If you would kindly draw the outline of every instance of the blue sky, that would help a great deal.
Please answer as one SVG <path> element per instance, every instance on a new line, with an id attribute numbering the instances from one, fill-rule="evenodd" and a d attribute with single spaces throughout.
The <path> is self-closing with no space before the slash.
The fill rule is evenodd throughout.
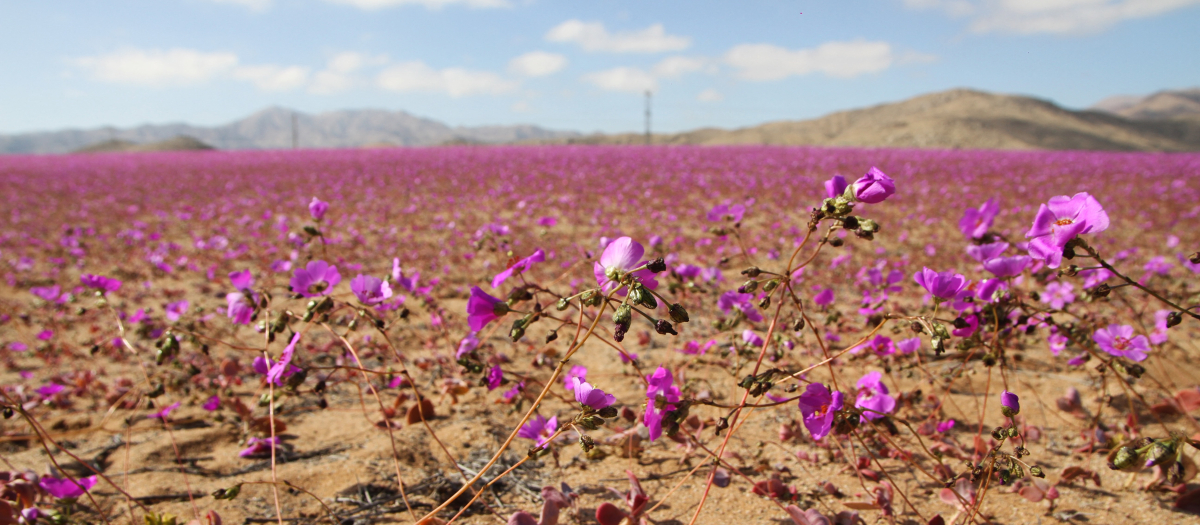
<path id="1" fill-rule="evenodd" d="M 641 130 L 643 91 L 653 90 L 655 131 L 746 126 L 772 120 L 801 119 L 957 87 L 1033 95 L 1073 108 L 1087 107 L 1108 96 L 1200 86 L 1200 0 L 742 0 L 737 2 L 683 1 L 417 0 L 93 0 L 20 1 L 0 1 L 0 133 L 175 122 L 211 125 L 229 122 L 274 104 L 311 112 L 363 108 L 400 110 L 458 125 L 531 123 L 551 128 L 609 132 Z"/>

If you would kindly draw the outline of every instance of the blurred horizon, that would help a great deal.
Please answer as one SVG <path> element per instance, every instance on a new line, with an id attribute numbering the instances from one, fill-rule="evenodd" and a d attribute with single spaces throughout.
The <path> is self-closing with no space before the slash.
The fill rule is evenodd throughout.
<path id="1" fill-rule="evenodd" d="M 0 134 L 174 123 L 207 126 L 225 125 L 272 106 L 308 113 L 368 109 L 399 111 L 457 126 L 529 124 L 555 130 L 613 133 L 642 131 L 645 90 L 653 91 L 653 131 L 668 133 L 707 127 L 734 128 L 781 120 L 801 120 L 960 87 L 1047 99 L 1067 108 L 1084 109 L 1109 98 L 1200 86 L 1200 41 L 1200 0 L 892 0 L 827 3 L 806 1 L 607 3 L 601 4 L 508 0 L 116 0 L 105 2 L 10 3 L 0 6 L 0 64 L 9 74 L 0 89 Z"/>

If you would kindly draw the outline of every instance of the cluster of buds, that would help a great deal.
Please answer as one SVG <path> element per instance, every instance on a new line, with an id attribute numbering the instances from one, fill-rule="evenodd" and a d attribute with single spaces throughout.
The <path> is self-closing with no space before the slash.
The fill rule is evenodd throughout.
<path id="1" fill-rule="evenodd" d="M 753 397 L 758 397 L 764 394 L 774 386 L 772 379 L 777 371 L 773 369 L 758 375 L 746 375 L 739 383 L 740 387 L 749 391 L 749 395 Z"/>
<path id="2" fill-rule="evenodd" d="M 1108 467 L 1113 470 L 1136 471 L 1142 468 L 1157 466 L 1165 471 L 1168 482 L 1175 485 L 1183 482 L 1186 462 L 1190 462 L 1183 453 L 1185 443 L 1200 450 L 1200 443 L 1181 435 L 1174 435 L 1167 439 L 1158 439 L 1147 437 L 1134 440 L 1113 450 L 1108 457 Z"/>
<path id="3" fill-rule="evenodd" d="M 154 344 L 157 349 L 155 361 L 157 365 L 162 365 L 167 359 L 176 355 L 180 348 L 179 343 L 175 336 L 172 332 L 168 331 Z"/>
<path id="4" fill-rule="evenodd" d="M 319 315 L 323 316 L 333 309 L 334 304 L 333 301 L 330 297 L 326 296 L 320 299 L 313 299 L 308 302 L 306 308 L 306 312 L 302 319 L 304 322 L 311 322 L 315 316 Z"/>
<path id="5" fill-rule="evenodd" d="M 596 410 L 584 404 L 582 412 L 575 417 L 574 423 L 587 430 L 596 430 L 603 424 L 605 419 L 612 419 L 618 417 L 619 413 L 615 407 L 609 406 Z"/>

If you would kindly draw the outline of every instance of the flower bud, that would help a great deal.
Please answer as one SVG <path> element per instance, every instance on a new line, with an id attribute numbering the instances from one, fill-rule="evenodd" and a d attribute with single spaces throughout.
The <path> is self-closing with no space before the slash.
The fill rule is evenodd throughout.
<path id="1" fill-rule="evenodd" d="M 1019 397 L 1016 395 L 1006 390 L 1001 393 L 1001 410 L 1004 416 L 1011 418 L 1020 413 Z"/>
<path id="2" fill-rule="evenodd" d="M 508 304 L 504 302 L 495 302 L 492 307 L 494 315 L 498 316 L 498 317 L 506 315 L 510 310 L 510 308 Z"/>
<path id="3" fill-rule="evenodd" d="M 750 278 L 755 278 L 761 274 L 761 270 L 757 267 L 751 266 L 741 271 L 740 273 Z"/>
<path id="4" fill-rule="evenodd" d="M 582 415 L 575 419 L 575 423 L 588 430 L 597 430 L 600 426 L 604 424 L 604 420 L 599 416 L 594 414 Z"/>
<path id="5" fill-rule="evenodd" d="M 1039 478 L 1044 478 L 1045 476 L 1044 470 L 1037 466 L 1030 466 L 1030 475 Z"/>
<path id="6" fill-rule="evenodd" d="M 658 334 L 663 335 L 678 335 L 678 334 L 671 324 L 667 320 L 660 319 L 655 322 L 655 329 Z"/>
<path id="7" fill-rule="evenodd" d="M 828 241 L 831 247 L 840 247 L 844 245 L 844 241 L 840 238 L 833 238 Z"/>
<path id="8" fill-rule="evenodd" d="M 752 293 L 756 291 L 759 283 L 755 280 L 748 280 L 744 284 L 737 289 L 738 293 Z"/>
<path id="9" fill-rule="evenodd" d="M 603 418 L 609 419 L 617 417 L 619 413 L 616 407 L 612 406 L 608 406 L 603 408 L 598 411 L 598 415 Z"/>
<path id="10" fill-rule="evenodd" d="M 523 317 L 514 321 L 509 335 L 511 339 L 515 342 L 525 335 L 525 321 Z"/>
<path id="11" fill-rule="evenodd" d="M 647 265 L 647 270 L 657 274 L 667 270 L 667 268 L 664 259 L 660 257 L 651 261 Z"/>
<path id="12" fill-rule="evenodd" d="M 1157 441 L 1150 447 L 1145 465 L 1147 467 L 1166 463 L 1166 460 L 1174 453 L 1174 449 L 1170 442 L 1164 441 Z"/>
<path id="13" fill-rule="evenodd" d="M 551 330 L 546 337 L 545 342 L 548 343 L 555 341 L 558 337 L 557 330 Z"/>
<path id="14" fill-rule="evenodd" d="M 859 228 L 860 222 L 858 218 L 854 216 L 846 216 L 842 221 L 843 227 L 848 230 L 855 230 Z"/>
<path id="15" fill-rule="evenodd" d="M 1188 256 L 1190 262 L 1194 264 L 1200 264 L 1200 252 L 1195 252 Z"/>
<path id="16" fill-rule="evenodd" d="M 579 440 L 580 446 L 585 453 L 591 452 L 596 446 L 594 440 L 590 437 L 584 434 L 581 434 Z"/>
<path id="17" fill-rule="evenodd" d="M 1123 470 L 1136 464 L 1138 454 L 1134 448 L 1127 446 L 1121 446 L 1110 455 L 1108 467 L 1113 470 Z"/>
<path id="18" fill-rule="evenodd" d="M 629 324 L 618 324 L 614 330 L 614 340 L 617 342 L 622 342 L 629 329 Z"/>
<path id="19" fill-rule="evenodd" d="M 1090 294 L 1095 298 L 1103 298 L 1108 296 L 1111 291 L 1111 287 L 1105 283 L 1101 283 L 1091 289 Z"/>
<path id="20" fill-rule="evenodd" d="M 617 324 L 627 324 L 631 322 L 632 314 L 632 308 L 627 304 L 622 304 L 617 307 L 612 316 L 613 322 Z"/>
<path id="21" fill-rule="evenodd" d="M 569 304 L 568 300 L 565 298 L 560 298 L 556 303 L 555 309 L 559 311 L 563 311 L 567 309 Z"/>
<path id="22" fill-rule="evenodd" d="M 687 323 L 689 320 L 689 316 L 687 310 L 681 305 L 676 303 L 670 305 L 668 309 L 672 321 L 676 323 Z"/>
<path id="23" fill-rule="evenodd" d="M 228 488 L 221 488 L 211 494 L 216 500 L 233 500 L 239 495 L 241 487 L 241 483 Z"/>
<path id="24" fill-rule="evenodd" d="M 797 319 L 794 323 L 792 327 L 793 331 L 798 332 L 805 328 L 805 321 L 802 317 Z"/>
<path id="25" fill-rule="evenodd" d="M 1169 328 L 1179 325 L 1182 321 L 1182 315 L 1178 312 L 1171 312 L 1167 317 L 1166 322 L 1166 326 Z"/>

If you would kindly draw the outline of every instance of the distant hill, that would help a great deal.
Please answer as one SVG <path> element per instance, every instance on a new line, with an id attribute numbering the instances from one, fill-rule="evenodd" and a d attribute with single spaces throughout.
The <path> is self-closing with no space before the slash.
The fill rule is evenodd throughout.
<path id="1" fill-rule="evenodd" d="M 139 151 L 200 151 L 216 149 L 211 146 L 191 137 L 181 135 L 167 140 L 142 144 L 121 140 L 107 140 L 75 150 L 74 153 L 93 153 Z"/>
<path id="2" fill-rule="evenodd" d="M 1146 96 L 1123 96 L 1111 97 L 1096 104 L 1093 108 L 1134 119 L 1166 119 L 1195 118 L 1200 117 L 1200 87 L 1186 90 L 1162 91 Z"/>
<path id="3" fill-rule="evenodd" d="M 1023 96 L 995 94 L 966 89 L 958 89 L 916 97 L 900 102 L 835 113 L 812 120 L 772 122 L 752 127 L 731 130 L 711 128 L 673 134 L 654 135 L 655 144 L 697 144 L 701 145 L 750 144 L 880 147 L 1154 151 L 1200 151 L 1200 120 L 1145 121 L 1129 119 L 1099 111 L 1071 111 L 1044 100 Z M 645 140 L 642 134 L 596 135 L 555 140 L 559 143 L 620 144 L 641 144 Z"/>
<path id="4" fill-rule="evenodd" d="M 427 146 L 451 143 L 503 143 L 579 136 L 574 132 L 548 130 L 530 125 L 465 127 L 452 127 L 434 120 L 418 117 L 402 111 L 366 110 L 337 111 L 312 115 L 274 106 L 245 118 L 222 126 L 205 127 L 182 124 L 148 125 L 125 129 L 107 128 L 0 135 L 0 153 L 67 153 L 108 142 L 112 147 L 124 142 L 144 145 L 168 141 L 180 136 L 186 136 L 219 149 L 278 149 L 292 147 L 292 115 L 297 117 L 299 146 L 303 148 L 341 148 L 389 145 L 396 146 Z"/>

